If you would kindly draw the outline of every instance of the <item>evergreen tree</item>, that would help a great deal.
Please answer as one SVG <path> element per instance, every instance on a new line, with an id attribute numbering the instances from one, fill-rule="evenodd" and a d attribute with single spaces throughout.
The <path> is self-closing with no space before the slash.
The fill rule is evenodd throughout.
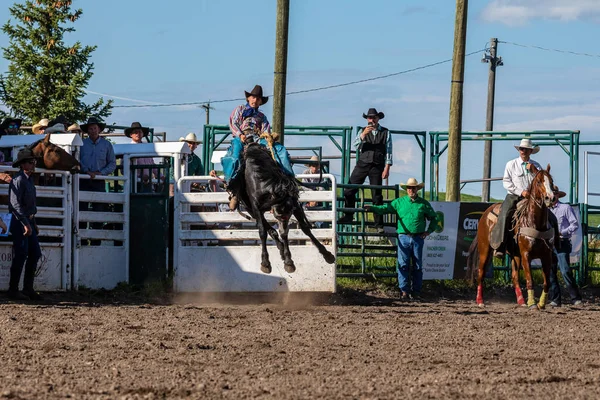
<path id="1" fill-rule="evenodd" d="M 37 122 L 40 118 L 53 118 L 59 115 L 65 115 L 69 121 L 84 121 L 91 115 L 105 118 L 111 114 L 112 100 L 106 102 L 101 98 L 93 104 L 85 104 L 82 100 L 89 81 L 93 74 L 93 64 L 88 59 L 97 46 L 84 46 L 78 41 L 71 45 L 66 44 L 63 37 L 66 33 L 74 32 L 73 23 L 81 17 L 82 9 L 71 10 L 72 0 L 27 0 L 22 4 L 15 4 L 8 9 L 15 22 L 9 20 L 1 29 L 9 37 L 9 46 L 3 49 L 4 56 L 9 62 L 8 72 L 0 77 L 0 100 L 8 110 L 8 114 L 22 118 L 29 123 Z"/>

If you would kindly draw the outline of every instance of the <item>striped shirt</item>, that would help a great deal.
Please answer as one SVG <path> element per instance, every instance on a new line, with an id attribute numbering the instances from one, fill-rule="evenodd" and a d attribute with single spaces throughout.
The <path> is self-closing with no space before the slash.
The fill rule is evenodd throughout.
<path id="1" fill-rule="evenodd" d="M 506 165 L 503 178 L 503 186 L 509 193 L 517 196 L 521 196 L 524 190 L 528 190 L 534 176 L 531 172 L 526 169 L 524 161 L 519 157 L 508 162 Z M 539 163 L 531 159 L 528 162 L 534 165 L 538 169 L 542 169 Z"/>
<path id="2" fill-rule="evenodd" d="M 568 239 L 576 232 L 579 226 L 579 223 L 576 216 L 574 211 L 570 205 L 564 203 L 558 202 L 550 208 L 551 212 L 555 215 L 558 221 L 559 230 L 561 238 Z"/>
<path id="3" fill-rule="evenodd" d="M 230 129 L 234 137 L 240 136 L 244 131 L 249 130 L 254 131 L 256 127 L 262 132 L 267 132 L 271 133 L 271 126 L 266 116 L 262 112 L 257 110 L 254 115 L 244 118 L 242 114 L 246 108 L 246 105 L 240 105 L 234 109 L 230 117 Z"/>

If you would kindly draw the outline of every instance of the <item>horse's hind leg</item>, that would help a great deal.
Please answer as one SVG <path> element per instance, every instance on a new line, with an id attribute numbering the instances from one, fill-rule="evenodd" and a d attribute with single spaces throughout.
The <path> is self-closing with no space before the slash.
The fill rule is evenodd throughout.
<path id="1" fill-rule="evenodd" d="M 515 294 L 517 299 L 517 303 L 521 306 L 525 306 L 526 304 L 520 287 L 519 280 L 519 275 L 518 275 L 520 267 L 520 257 L 513 257 L 511 261 L 512 275 L 513 286 L 515 291 Z"/>
<path id="2" fill-rule="evenodd" d="M 485 268 L 487 264 L 490 257 L 491 252 L 491 248 L 487 245 L 480 244 L 478 251 L 479 255 L 478 272 L 478 281 L 477 296 L 476 301 L 479 307 L 484 307 L 483 292 L 483 282 L 485 274 Z"/>
<path id="3" fill-rule="evenodd" d="M 538 302 L 538 308 L 543 309 L 545 308 L 548 296 L 549 286 L 549 282 L 550 272 L 552 260 L 552 253 L 548 254 L 550 255 L 545 255 L 542 260 L 543 280 L 543 289 L 542 294 Z"/>
<path id="4" fill-rule="evenodd" d="M 282 258 L 284 262 L 284 268 L 286 272 L 291 273 L 295 272 L 296 268 L 294 263 L 291 257 L 291 253 L 289 247 L 288 232 L 289 234 L 289 223 L 288 219 L 283 221 L 279 221 L 279 236 L 282 240 L 283 244 Z"/>
<path id="5" fill-rule="evenodd" d="M 311 241 L 316 247 L 327 263 L 331 264 L 335 262 L 335 257 L 332 253 L 328 251 L 322 243 L 315 238 L 311 231 L 310 226 L 307 222 L 305 214 L 302 208 L 298 205 L 294 210 L 294 214 L 303 233 L 309 237 Z"/>
<path id="6" fill-rule="evenodd" d="M 261 241 L 261 271 L 268 274 L 271 273 L 272 269 L 266 245 L 267 238 L 268 224 L 266 227 L 263 222 L 265 217 L 256 210 L 254 215 L 259 215 L 263 218 L 257 219 L 257 227 L 259 232 L 259 236 Z"/>

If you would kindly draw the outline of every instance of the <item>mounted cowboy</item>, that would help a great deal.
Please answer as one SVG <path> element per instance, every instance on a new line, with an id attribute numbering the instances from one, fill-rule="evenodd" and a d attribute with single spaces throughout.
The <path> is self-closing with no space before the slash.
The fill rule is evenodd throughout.
<path id="1" fill-rule="evenodd" d="M 240 166 L 240 158 L 244 145 L 257 141 L 260 145 L 272 147 L 273 156 L 286 175 L 294 176 L 294 174 L 287 151 L 284 146 L 277 142 L 269 142 L 260 136 L 267 133 L 273 140 L 277 140 L 278 135 L 274 134 L 271 137 L 271 127 L 267 118 L 258 108 L 268 102 L 268 97 L 263 95 L 263 88 L 259 85 L 255 85 L 251 92 L 245 91 L 246 104 L 238 106 L 234 109 L 230 117 L 230 127 L 233 138 L 227 153 L 221 160 L 226 182 L 231 195 L 230 200 L 230 210 L 236 210 L 238 203 L 236 191 L 238 190 L 237 177 Z"/>
<path id="2" fill-rule="evenodd" d="M 539 152 L 540 148 L 532 142 L 530 138 L 523 138 L 519 145 L 514 146 L 519 153 L 519 157 L 509 161 L 505 167 L 503 178 L 503 185 L 508 193 L 503 202 L 498 217 L 498 221 L 492 230 L 490 244 L 494 250 L 494 256 L 500 257 L 504 256 L 505 248 L 506 230 L 507 222 L 511 219 L 517 204 L 521 200 L 529 196 L 528 190 L 536 172 L 542 169 L 539 163 L 531 159 L 530 156 Z"/>

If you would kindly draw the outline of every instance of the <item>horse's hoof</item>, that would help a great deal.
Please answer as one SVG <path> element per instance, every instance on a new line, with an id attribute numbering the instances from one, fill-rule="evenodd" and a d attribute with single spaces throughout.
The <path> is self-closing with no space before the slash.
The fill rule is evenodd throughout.
<path id="1" fill-rule="evenodd" d="M 334 255 L 329 252 L 328 252 L 323 255 L 325 260 L 328 264 L 332 264 L 335 263 L 335 259 L 336 259 Z"/>
<path id="2" fill-rule="evenodd" d="M 293 262 L 289 262 L 291 263 L 285 263 L 284 266 L 285 271 L 289 273 L 292 273 L 296 271 L 296 268 Z"/>
<path id="3" fill-rule="evenodd" d="M 528 306 L 529 310 L 533 310 L 535 311 L 539 310 L 538 306 L 537 304 L 533 304 L 535 305 Z"/>
<path id="4" fill-rule="evenodd" d="M 545 305 L 538 304 L 537 306 L 539 310 L 543 310 L 545 309 Z"/>
<path id="5" fill-rule="evenodd" d="M 483 308 L 485 308 L 485 304 L 483 303 L 478 303 L 478 305 L 477 303 L 478 307 Z"/>
<path id="6" fill-rule="evenodd" d="M 270 264 L 261 264 L 261 271 L 267 274 L 270 274 L 272 272 L 272 268 Z"/>

